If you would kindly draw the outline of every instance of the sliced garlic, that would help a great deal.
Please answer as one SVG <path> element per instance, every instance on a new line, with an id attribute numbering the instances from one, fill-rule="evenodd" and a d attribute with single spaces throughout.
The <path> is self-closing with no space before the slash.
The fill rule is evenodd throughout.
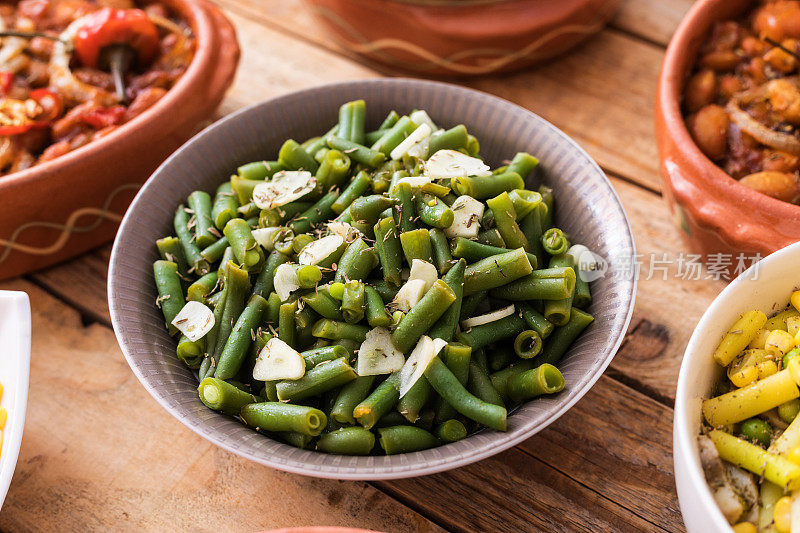
<path id="1" fill-rule="evenodd" d="M 467 195 L 461 195 L 453 203 L 451 207 L 454 215 L 454 221 L 449 227 L 444 229 L 445 235 L 449 238 L 461 237 L 471 239 L 477 238 L 479 230 L 480 222 L 483 216 L 485 208 L 484 203 Z"/>
<path id="2" fill-rule="evenodd" d="M 485 177 L 491 175 L 490 167 L 481 160 L 467 155 L 455 150 L 440 150 L 431 155 L 424 165 L 424 175 L 432 179 L 447 179 L 456 177 L 479 176 Z"/>
<path id="3" fill-rule="evenodd" d="M 424 123 L 420 125 L 410 134 L 396 147 L 389 153 L 392 160 L 399 160 L 404 156 L 412 146 L 419 142 L 430 135 L 432 131 L 431 127 L 427 124 Z"/>
<path id="4" fill-rule="evenodd" d="M 386 328 L 376 327 L 367 333 L 365 340 L 359 348 L 356 371 L 359 376 L 388 374 L 401 369 L 405 362 L 404 354 L 396 349 L 391 339 L 391 334 Z"/>
<path id="5" fill-rule="evenodd" d="M 287 204 L 300 198 L 313 190 L 316 185 L 316 180 L 309 171 L 278 171 L 273 177 L 271 181 L 256 185 L 253 191 L 253 200 L 256 206 L 262 209 L 272 209 Z"/>
<path id="6" fill-rule="evenodd" d="M 301 355 L 285 342 L 273 336 L 267 343 L 258 355 L 253 370 L 253 378 L 260 381 L 269 381 L 285 379 L 295 380 L 301 378 L 305 373 L 305 361 Z"/>
<path id="7" fill-rule="evenodd" d="M 462 328 L 467 329 L 473 327 L 490 323 L 514 314 L 515 310 L 515 306 L 513 304 L 506 307 L 478 316 L 467 319 L 461 322 Z"/>
<path id="8" fill-rule="evenodd" d="M 298 256 L 298 263 L 302 265 L 316 265 L 323 261 L 340 248 L 343 244 L 345 240 L 343 236 L 336 234 L 332 234 L 315 241 L 313 241 L 302 248 Z"/>
<path id="9" fill-rule="evenodd" d="M 429 336 L 422 336 L 413 350 L 400 371 L 400 398 L 402 398 L 423 375 L 428 366 L 433 359 L 447 343 L 441 339 L 432 340 Z"/>
<path id="10" fill-rule="evenodd" d="M 190 301 L 185 304 L 181 310 L 175 317 L 172 324 L 192 342 L 199 340 L 213 328 L 215 321 L 213 313 L 210 308 L 198 301 Z"/>
<path id="11" fill-rule="evenodd" d="M 280 264 L 275 272 L 274 279 L 274 288 L 282 303 L 287 300 L 292 292 L 300 288 L 299 281 L 295 269 L 288 263 Z"/>

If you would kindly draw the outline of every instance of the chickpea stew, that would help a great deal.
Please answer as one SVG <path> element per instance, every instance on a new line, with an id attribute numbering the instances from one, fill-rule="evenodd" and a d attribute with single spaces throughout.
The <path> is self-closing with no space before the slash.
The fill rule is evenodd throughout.
<path id="1" fill-rule="evenodd" d="M 732 177 L 748 187 L 775 198 L 796 204 L 800 203 L 798 180 L 800 171 L 800 0 L 778 0 L 757 3 L 754 9 L 739 20 L 722 21 L 715 24 L 699 52 L 697 63 L 687 82 L 684 94 L 683 107 L 688 129 L 701 151 Z"/>
<path id="2" fill-rule="evenodd" d="M 108 134 L 154 105 L 183 75 L 194 55 L 195 42 L 186 23 L 180 20 L 163 4 L 156 2 L 135 2 L 131 0 L 24 0 L 13 2 L 0 0 L 0 176 L 23 170 L 66 154 Z"/>

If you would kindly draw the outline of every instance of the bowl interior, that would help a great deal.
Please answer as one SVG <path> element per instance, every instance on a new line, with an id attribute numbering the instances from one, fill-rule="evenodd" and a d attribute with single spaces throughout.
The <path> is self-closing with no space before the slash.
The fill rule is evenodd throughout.
<path id="1" fill-rule="evenodd" d="M 133 370 L 155 398 L 184 424 L 216 444 L 248 458 L 284 470 L 325 477 L 360 479 L 387 479 L 436 472 L 469 463 L 501 451 L 541 430 L 575 403 L 599 377 L 618 348 L 632 313 L 635 287 L 631 270 L 634 247 L 631 231 L 618 198 L 604 174 L 582 149 L 556 128 L 530 112 L 492 96 L 451 85 L 424 81 L 395 79 L 351 82 L 309 89 L 247 108 L 211 126 L 167 159 L 136 197 L 120 228 L 111 259 L 109 279 L 109 304 L 117 338 Z M 258 434 L 231 418 L 206 409 L 197 397 L 197 378 L 175 357 L 175 341 L 167 335 L 160 311 L 154 305 L 156 294 L 153 284 L 152 263 L 157 257 L 154 240 L 173 233 L 172 218 L 175 207 L 197 188 L 211 192 L 242 163 L 262 159 L 273 159 L 285 138 L 302 140 L 322 133 L 337 121 L 337 110 L 341 103 L 360 98 L 367 100 L 368 126 L 375 127 L 392 108 L 404 113 L 416 108 L 425 109 L 439 125 L 450 127 L 463 122 L 482 144 L 481 153 L 494 166 L 524 149 L 541 159 L 541 170 L 534 180 L 543 180 L 556 189 L 558 205 L 555 219 L 573 238 L 609 260 L 606 276 L 593 284 L 594 302 L 589 311 L 597 318 L 560 364 L 568 385 L 563 393 L 528 403 L 510 416 L 508 433 L 484 431 L 459 442 L 425 451 L 391 457 L 342 457 L 300 450 Z"/>
<path id="2" fill-rule="evenodd" d="M 677 481 L 680 502 L 688 527 L 690 522 L 698 519 L 709 520 L 724 531 L 729 526 L 714 501 L 702 471 L 696 439 L 701 427 L 701 402 L 710 396 L 715 382 L 722 376 L 722 370 L 713 360 L 712 353 L 723 336 L 742 313 L 754 309 L 759 309 L 769 316 L 786 307 L 789 301 L 789 295 L 800 286 L 800 277 L 797 273 L 797 265 L 800 260 L 800 243 L 796 243 L 770 255 L 749 269 L 722 291 L 703 315 L 688 343 L 681 367 L 676 396 L 675 421 L 675 455 L 676 471 L 682 471 Z M 702 509 L 702 517 L 686 512 L 685 508 Z"/>
<path id="3" fill-rule="evenodd" d="M 2 451 L 0 455 L 0 508 L 7 492 L 17 461 L 23 432 L 28 392 L 30 356 L 31 326 L 30 308 L 27 293 L 15 291 L 0 291 L 0 351 L 3 357 L 0 366 L 0 382 L 3 388 L 1 406 L 7 410 L 8 418 L 0 440 L 2 444 Z"/>

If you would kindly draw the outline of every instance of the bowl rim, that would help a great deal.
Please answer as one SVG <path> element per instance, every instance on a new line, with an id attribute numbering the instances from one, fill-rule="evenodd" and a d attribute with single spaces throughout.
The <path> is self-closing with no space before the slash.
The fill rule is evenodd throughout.
<path id="1" fill-rule="evenodd" d="M 15 470 L 20 450 L 26 415 L 29 386 L 31 339 L 31 315 L 29 297 L 25 292 L 13 290 L 0 290 L 0 311 L 10 311 L 9 315 L 17 333 L 16 344 L 18 350 L 10 356 L 18 358 L 16 363 L 18 372 L 14 386 L 14 408 L 8 415 L 8 419 L 3 433 L 5 440 L 0 457 L 0 463 L 3 467 L 0 471 L 0 509 L 3 504 Z M 0 437 L 1 444 L 4 437 Z M 9 354 L 3 353 L 4 357 Z"/>
<path id="2" fill-rule="evenodd" d="M 632 257 L 636 257 L 636 245 L 629 219 L 617 192 L 604 172 L 582 147 L 565 133 L 538 115 L 507 100 L 484 92 L 449 83 L 409 78 L 376 78 L 324 84 L 289 93 L 248 106 L 222 118 L 200 132 L 164 161 L 137 194 L 122 221 L 110 256 L 108 278 L 108 304 L 114 331 L 127 362 L 140 382 L 161 406 L 191 430 L 219 447 L 245 458 L 276 469 L 308 476 L 346 480 L 391 480 L 431 474 L 453 469 L 479 461 L 510 448 L 531 437 L 551 424 L 577 403 L 598 381 L 618 351 L 626 335 L 634 311 L 637 288 L 636 279 L 631 280 L 628 306 L 624 320 L 617 337 L 610 346 L 608 354 L 598 365 L 595 371 L 579 389 L 537 426 L 525 429 L 499 443 L 495 443 L 478 452 L 420 467 L 406 466 L 384 471 L 379 467 L 352 468 L 345 471 L 337 469 L 335 465 L 326 470 L 310 470 L 301 464 L 297 465 L 246 452 L 230 446 L 208 431 L 206 422 L 194 423 L 174 413 L 166 395 L 161 395 L 129 353 L 128 343 L 120 330 L 116 304 L 113 297 L 119 259 L 123 253 L 118 245 L 121 237 L 132 223 L 134 209 L 155 182 L 154 177 L 177 159 L 186 147 L 212 134 L 214 130 L 235 122 L 258 107 L 269 105 L 277 106 L 285 99 L 311 97 L 316 93 L 371 84 L 404 85 L 410 88 L 446 88 L 466 98 L 496 100 L 512 108 L 519 114 L 530 115 L 561 138 L 586 160 L 593 171 L 611 194 L 621 212 L 626 236 L 629 242 Z M 435 452 L 435 448 L 415 453 Z"/>
<path id="3" fill-rule="evenodd" d="M 686 414 L 689 400 L 687 389 L 694 378 L 693 373 L 696 362 L 712 356 L 708 353 L 701 353 L 697 346 L 705 336 L 715 316 L 730 305 L 731 295 L 739 291 L 740 287 L 753 283 L 760 283 L 752 277 L 758 270 L 773 264 L 783 262 L 797 254 L 800 249 L 800 242 L 796 242 L 773 253 L 747 269 L 720 292 L 704 312 L 695 328 L 684 352 L 678 378 L 676 390 L 673 429 L 674 437 L 673 462 L 677 471 L 680 464 L 684 471 L 688 472 L 689 482 L 693 487 L 699 487 L 701 505 L 710 515 L 711 519 L 721 532 L 731 528 L 716 503 L 701 468 L 696 469 L 689 459 L 695 455 L 693 444 L 699 432 L 697 428 L 692 428 Z"/>
<path id="4" fill-rule="evenodd" d="M 756 211 L 773 215 L 777 218 L 800 216 L 800 206 L 773 198 L 745 186 L 725 172 L 705 155 L 699 148 L 689 133 L 684 120 L 680 105 L 682 94 L 688 75 L 695 63 L 696 57 L 687 53 L 689 49 L 708 34 L 708 27 L 700 31 L 702 25 L 697 21 L 720 4 L 725 4 L 730 0 L 699 0 L 689 10 L 682 20 L 669 43 L 660 72 L 656 97 L 656 116 L 663 121 L 662 128 L 664 134 L 671 138 L 673 150 L 682 154 L 692 167 L 681 175 L 690 182 L 712 186 L 716 198 L 707 200 L 722 206 L 729 206 L 736 202 L 746 202 L 749 207 L 746 212 Z M 769 228 L 760 228 L 756 225 L 749 225 L 748 228 L 760 233 L 766 232 L 769 240 Z M 662 164 L 665 157 L 663 142 L 659 141 Z M 710 18 L 711 25 L 720 19 Z"/>
<path id="5" fill-rule="evenodd" d="M 183 97 L 183 93 L 190 90 L 202 66 L 203 60 L 217 53 L 217 49 L 212 46 L 213 36 L 215 32 L 215 22 L 208 8 L 217 9 L 205 0 L 162 0 L 186 22 L 192 30 L 196 45 L 196 50 L 186 70 L 166 94 L 151 107 L 107 135 L 56 158 L 23 170 L 0 176 L 0 191 L 6 186 L 12 186 L 28 181 L 32 182 L 45 179 L 51 174 L 84 158 L 89 158 L 100 153 L 134 130 L 143 128 L 160 115 L 176 106 Z"/>

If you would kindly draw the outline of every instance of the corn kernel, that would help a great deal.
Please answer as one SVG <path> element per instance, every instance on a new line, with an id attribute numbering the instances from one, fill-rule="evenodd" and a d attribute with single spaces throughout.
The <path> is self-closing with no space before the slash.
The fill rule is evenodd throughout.
<path id="1" fill-rule="evenodd" d="M 757 529 L 753 523 L 747 522 L 740 522 L 732 527 L 734 533 L 757 533 Z"/>
<path id="2" fill-rule="evenodd" d="M 772 330 L 766 340 L 765 349 L 772 355 L 781 357 L 795 346 L 795 342 L 794 337 L 787 332 L 782 330 Z"/>
<path id="3" fill-rule="evenodd" d="M 779 533 L 790 533 L 791 527 L 791 497 L 786 496 L 779 499 L 775 504 L 773 514 L 774 525 Z"/>
<path id="4" fill-rule="evenodd" d="M 796 310 L 800 311 L 800 290 L 792 292 L 790 299 L 791 304 Z"/>
<path id="5" fill-rule="evenodd" d="M 765 347 L 766 340 L 770 333 L 770 331 L 765 329 L 761 329 L 756 332 L 756 334 L 751 342 L 748 346 L 748 348 L 753 349 L 764 349 Z"/>

